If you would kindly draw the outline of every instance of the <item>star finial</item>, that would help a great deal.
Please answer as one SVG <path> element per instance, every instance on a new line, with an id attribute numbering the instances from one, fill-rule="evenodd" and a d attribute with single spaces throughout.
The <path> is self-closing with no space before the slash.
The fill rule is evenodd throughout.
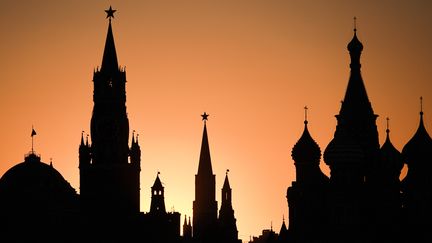
<path id="1" fill-rule="evenodd" d="M 208 120 L 209 113 L 208 115 L 205 111 L 201 116 L 202 116 L 202 119 L 204 122 Z"/>
<path id="2" fill-rule="evenodd" d="M 106 14 L 107 12 L 107 17 L 105 18 L 109 18 L 110 22 L 112 17 L 113 19 L 114 17 L 114 12 L 116 12 L 116 10 L 113 10 L 111 6 L 110 6 L 108 10 L 105 10 Z"/>

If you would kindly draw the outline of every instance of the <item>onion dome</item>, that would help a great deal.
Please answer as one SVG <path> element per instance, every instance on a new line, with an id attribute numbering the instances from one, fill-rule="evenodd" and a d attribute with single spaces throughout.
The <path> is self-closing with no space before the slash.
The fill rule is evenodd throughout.
<path id="1" fill-rule="evenodd" d="M 359 40 L 356 34 L 356 29 L 354 29 L 354 35 L 351 41 L 348 43 L 347 48 L 349 52 L 351 52 L 360 53 L 363 49 L 363 45 Z"/>
<path id="2" fill-rule="evenodd" d="M 383 145 L 380 150 L 381 157 L 382 169 L 396 178 L 399 178 L 400 173 L 403 167 L 403 160 L 402 155 L 393 145 L 390 140 L 390 136 L 389 135 L 390 131 L 387 124 L 386 134 L 386 139 Z"/>
<path id="3" fill-rule="evenodd" d="M 25 161 L 16 165 L 7 171 L 0 179 L 0 195 L 2 208 L 0 210 L 4 210 L 6 206 L 9 212 L 17 211 L 37 209 L 38 212 L 58 210 L 73 210 L 77 205 L 78 196 L 75 190 L 52 165 L 41 162 L 40 157 L 32 152 L 26 156 Z"/>
<path id="4" fill-rule="evenodd" d="M 360 146 L 352 137 L 347 134 L 339 133 L 334 138 L 329 144 L 326 148 L 324 152 L 324 160 L 327 165 L 342 163 L 351 164 L 359 164 L 363 162 L 365 156 L 363 151 Z"/>
<path id="5" fill-rule="evenodd" d="M 432 140 L 430 136 L 426 130 L 423 120 L 423 110 L 420 113 L 420 121 L 419 126 L 415 134 L 403 148 L 402 153 L 406 160 L 405 163 L 410 164 L 415 163 L 432 157 Z"/>
<path id="6" fill-rule="evenodd" d="M 309 132 L 307 126 L 308 122 L 306 119 L 304 122 L 305 125 L 304 130 L 302 135 L 298 141 L 294 146 L 292 150 L 292 157 L 296 164 L 297 163 L 308 163 L 319 164 L 321 156 L 321 151 L 319 146 L 314 140 L 311 136 Z"/>

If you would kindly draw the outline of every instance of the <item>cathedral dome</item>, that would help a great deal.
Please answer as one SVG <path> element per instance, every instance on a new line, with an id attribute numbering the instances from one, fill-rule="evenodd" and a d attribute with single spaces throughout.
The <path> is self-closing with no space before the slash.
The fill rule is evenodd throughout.
<path id="1" fill-rule="evenodd" d="M 37 211 L 51 210 L 66 210 L 73 209 L 77 204 L 77 194 L 75 190 L 51 164 L 49 165 L 41 162 L 40 157 L 31 152 L 25 159 L 25 161 L 16 165 L 7 171 L 0 179 L 0 199 L 2 197 L 0 210 L 32 210 L 37 209 Z"/>
<path id="2" fill-rule="evenodd" d="M 354 52 L 358 53 L 362 51 L 363 49 L 363 45 L 359 40 L 357 37 L 356 32 L 356 30 L 354 30 L 354 35 L 351 41 L 348 43 L 347 48 L 349 51 L 350 52 Z"/>
<path id="3" fill-rule="evenodd" d="M 360 146 L 352 137 L 347 134 L 343 134 L 341 133 L 334 137 L 327 147 L 324 152 L 324 160 L 327 165 L 335 164 L 339 163 L 356 164 L 362 163 L 364 159 L 364 153 Z"/>
<path id="4" fill-rule="evenodd" d="M 408 164 L 414 163 L 420 160 L 424 160 L 432 157 L 432 140 L 430 136 L 426 130 L 423 121 L 423 112 L 420 112 L 420 121 L 419 126 L 415 134 L 403 148 L 402 153 L 406 160 L 405 162 Z"/>
<path id="5" fill-rule="evenodd" d="M 398 178 L 403 167 L 403 160 L 402 155 L 393 145 L 390 140 L 389 133 L 389 129 L 387 129 L 387 136 L 385 141 L 383 145 L 380 150 L 382 169 L 396 178 Z"/>
<path id="6" fill-rule="evenodd" d="M 302 135 L 298 141 L 294 146 L 292 150 L 292 157 L 296 164 L 297 163 L 314 163 L 319 164 L 319 163 L 321 156 L 321 151 L 319 146 L 314 140 L 311 136 L 308 130 L 307 125 L 308 121 L 305 121 L 305 125 L 304 130 Z"/>

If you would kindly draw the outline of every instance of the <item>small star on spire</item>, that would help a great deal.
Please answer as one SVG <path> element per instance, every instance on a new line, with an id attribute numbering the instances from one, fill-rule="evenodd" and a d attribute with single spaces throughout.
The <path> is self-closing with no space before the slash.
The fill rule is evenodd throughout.
<path id="1" fill-rule="evenodd" d="M 107 17 L 105 18 L 109 18 L 110 21 L 112 17 L 113 19 L 114 17 L 114 12 L 118 11 L 117 10 L 113 10 L 111 6 L 110 6 L 108 10 L 105 10 L 106 14 L 107 12 Z"/>
<path id="2" fill-rule="evenodd" d="M 209 120 L 208 119 L 209 113 L 208 115 L 205 111 L 201 116 L 202 116 L 202 120 L 205 121 Z"/>

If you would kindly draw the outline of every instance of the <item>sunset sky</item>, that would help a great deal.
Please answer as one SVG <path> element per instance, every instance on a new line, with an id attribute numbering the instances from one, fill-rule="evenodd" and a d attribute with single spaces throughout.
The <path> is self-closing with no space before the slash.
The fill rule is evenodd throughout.
<path id="1" fill-rule="evenodd" d="M 245 241 L 271 226 L 279 232 L 283 216 L 288 217 L 286 190 L 295 178 L 295 169 L 290 151 L 303 132 L 304 106 L 308 106 L 309 131 L 323 151 L 333 136 L 341 101 L 344 95 L 349 75 L 349 55 L 346 47 L 353 35 L 353 16 L 357 17 L 357 34 L 364 47 L 361 60 L 363 78 L 375 113 L 379 115 L 377 122 L 381 145 L 385 137 L 386 117 L 390 117 L 391 140 L 400 151 L 417 129 L 420 109 L 419 97 L 423 95 L 423 109 L 426 129 L 432 134 L 432 1 L 374 1 L 334 0 L 330 1 L 258 0 L 227 0 L 53 1 L 26 1 L 2 0 L 0 19 L 0 108 L 1 119 L 0 175 L 24 159 L 24 155 L 31 150 L 31 127 L 36 129 L 35 150 L 47 164 L 52 157 L 53 165 L 79 193 L 78 147 L 82 130 L 90 134 L 90 121 L 93 105 L 93 70 L 101 64 L 108 23 L 104 10 L 111 6 L 117 10 L 112 23 L 119 64 L 126 67 L 127 83 L 127 107 L 130 129 L 138 132 L 141 149 L 141 211 L 148 212 L 150 207 L 150 189 L 159 170 L 165 187 L 165 206 L 185 215 L 191 216 L 194 197 L 194 177 L 197 172 L 203 127 L 200 115 L 204 112 L 210 113 L 207 125 L 213 170 L 216 175 L 216 195 L 220 207 L 220 192 L 227 168 L 233 192 L 233 202 L 239 235 Z M 328 169 L 322 160 L 321 168 L 328 175 Z"/>

